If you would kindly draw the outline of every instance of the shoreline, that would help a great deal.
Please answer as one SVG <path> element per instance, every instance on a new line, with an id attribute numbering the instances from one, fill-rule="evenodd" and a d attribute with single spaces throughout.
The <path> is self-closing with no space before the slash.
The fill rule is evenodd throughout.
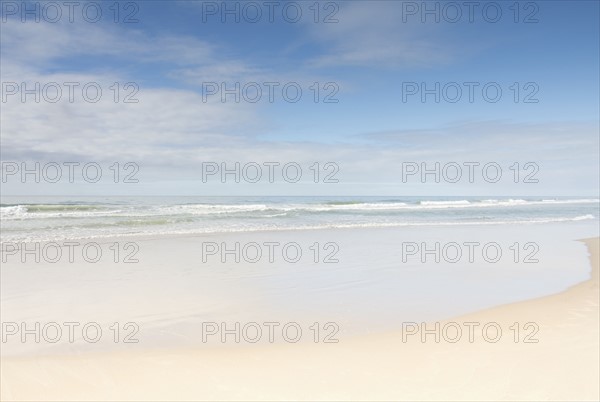
<path id="1" fill-rule="evenodd" d="M 336 344 L 274 344 L 265 346 L 204 349 L 167 349 L 142 352 L 117 352 L 100 355 L 2 358 L 2 400 L 130 400 L 134 399 L 155 400 L 175 399 L 184 400 L 278 400 L 285 399 L 308 400 L 363 400 L 367 399 L 434 400 L 598 400 L 598 319 L 598 300 L 599 238 L 584 239 L 592 265 L 589 279 L 558 293 L 490 308 L 440 321 L 441 325 L 456 322 L 497 323 L 507 334 L 494 343 L 479 339 L 469 342 L 465 336 L 455 343 L 443 341 L 437 344 L 431 336 L 424 342 L 416 335 L 403 342 L 401 331 L 345 338 Z M 514 331 L 509 330 L 515 321 L 524 324 L 534 322 L 538 327 L 535 336 L 537 343 L 523 343 L 526 330 L 519 334 L 519 342 L 515 342 Z"/>
<path id="2" fill-rule="evenodd" d="M 580 217 L 550 220 L 530 221 L 469 222 L 429 222 L 407 223 L 371 224 L 356 224 L 325 226 L 268 228 L 254 228 L 250 230 L 234 229 L 227 231 L 218 230 L 205 232 L 197 232 L 193 231 L 187 232 L 143 233 L 132 233 L 114 234 L 53 239 L 11 240 L 3 240 L 0 236 L 0 245 L 12 244 L 16 245 L 36 243 L 44 244 L 53 243 L 64 243 L 73 241 L 80 242 L 96 242 L 100 244 L 106 244 L 118 241 L 151 241 L 165 239 L 183 239 L 190 238 L 195 239 L 231 235 L 274 234 L 319 231 L 347 231 L 360 229 L 375 230 L 398 229 L 446 228 L 455 226 L 462 227 L 518 226 L 551 225 L 561 223 L 572 223 L 596 219 L 591 215 L 580 216 Z"/>

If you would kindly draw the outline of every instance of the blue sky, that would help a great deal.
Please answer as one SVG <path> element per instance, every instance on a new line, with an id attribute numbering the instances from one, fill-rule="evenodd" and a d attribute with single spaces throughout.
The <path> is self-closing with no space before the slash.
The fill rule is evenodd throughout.
<path id="1" fill-rule="evenodd" d="M 423 23 L 420 14 L 402 15 L 406 8 L 423 2 L 361 1 L 319 2 L 320 19 L 333 10 L 338 23 L 313 22 L 312 1 L 295 2 L 304 11 L 299 23 L 288 23 L 278 11 L 287 3 L 279 1 L 271 24 L 264 13 L 259 23 L 235 22 L 230 15 L 224 24 L 218 15 L 205 15 L 208 6 L 222 7 L 222 2 L 178 1 L 137 1 L 136 23 L 113 23 L 109 2 L 102 4 L 103 18 L 97 23 L 88 23 L 76 13 L 74 22 L 23 22 L 3 5 L 1 30 L 2 82 L 99 82 L 105 92 L 101 102 L 21 103 L 15 95 L 2 103 L 2 161 L 134 161 L 139 164 L 142 183 L 134 188 L 92 186 L 3 183 L 4 190 L 12 194 L 125 192 L 184 194 L 339 194 L 408 195 L 413 194 L 598 195 L 599 53 L 599 3 L 595 1 L 555 1 L 519 2 L 519 23 L 514 23 L 514 2 L 493 2 L 504 13 L 496 24 L 483 19 L 481 8 L 490 2 L 480 2 L 470 23 L 466 14 L 457 23 L 435 22 L 430 14 Z M 341 183 L 326 186 L 294 185 L 197 184 L 199 167 L 203 161 L 258 162 L 273 160 L 311 165 L 314 161 L 339 163 Z M 512 183 L 444 185 L 398 183 L 400 161 L 434 162 L 495 161 L 505 166 L 532 161 L 541 165 L 539 185 L 526 187 Z M 304 91 L 299 103 L 285 102 L 278 91 L 272 104 L 264 96 L 258 103 L 222 101 L 217 94 L 202 102 L 203 83 L 246 84 L 250 82 L 296 82 Z M 422 103 L 418 94 L 403 99 L 403 82 L 425 83 L 428 88 L 456 81 L 463 90 L 463 98 L 454 104 L 428 96 Z M 135 82 L 139 87 L 138 104 L 114 104 L 108 88 L 114 83 Z M 338 103 L 313 103 L 310 87 L 314 82 L 335 84 Z M 487 83 L 497 83 L 504 93 L 496 104 L 483 100 L 480 88 Z M 478 82 L 473 103 L 467 101 L 465 82 Z M 537 103 L 523 103 L 523 97 L 535 88 Z M 519 102 L 513 102 L 515 82 L 520 87 Z M 522 22 L 531 12 L 537 23 Z M 120 20 L 133 8 L 121 9 Z"/>

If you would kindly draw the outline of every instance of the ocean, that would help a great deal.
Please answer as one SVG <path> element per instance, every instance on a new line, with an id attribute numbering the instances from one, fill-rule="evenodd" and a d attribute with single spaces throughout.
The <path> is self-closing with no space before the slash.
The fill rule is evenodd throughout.
<path id="1" fill-rule="evenodd" d="M 320 229 L 339 228 L 424 226 L 507 225 L 517 224 L 542 225 L 550 223 L 581 221 L 598 221 L 600 214 L 600 200 L 596 197 L 363 197 L 106 197 L 21 197 L 7 196 L 0 199 L 1 242 L 20 242 L 141 236 L 161 236 L 166 235 Z"/>

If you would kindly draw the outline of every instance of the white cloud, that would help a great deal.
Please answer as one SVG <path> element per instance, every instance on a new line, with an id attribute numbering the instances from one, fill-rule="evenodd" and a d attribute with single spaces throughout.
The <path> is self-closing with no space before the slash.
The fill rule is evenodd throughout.
<path id="1" fill-rule="evenodd" d="M 458 56 L 459 48 L 452 46 L 449 35 L 441 35 L 439 24 L 402 23 L 402 2 L 376 1 L 352 1 L 343 3 L 337 16 L 339 23 L 319 24 L 312 24 L 308 27 L 312 35 L 317 41 L 325 46 L 324 54 L 312 60 L 312 64 L 317 67 L 340 66 L 358 66 L 391 68 L 402 67 L 429 66 L 449 63 Z"/>
<path id="2" fill-rule="evenodd" d="M 165 62 L 170 72 L 184 81 L 193 83 L 210 76 L 210 81 L 245 80 L 299 80 L 297 75 L 218 56 L 217 46 L 194 38 L 169 36 L 150 37 L 140 31 L 128 31 L 124 36 L 119 29 L 91 25 L 84 29 L 58 24 L 4 24 L 2 34 L 2 81 L 29 82 L 99 82 L 105 91 L 101 102 L 90 104 L 80 98 L 72 104 L 65 99 L 55 104 L 30 102 L 22 103 L 14 98 L 2 105 L 2 127 L 1 150 L 3 160 L 76 161 L 134 161 L 140 164 L 148 183 L 175 178 L 182 181 L 196 179 L 202 161 L 252 162 L 293 161 L 309 166 L 316 162 L 336 162 L 340 167 L 340 186 L 327 187 L 268 189 L 271 193 L 293 192 L 387 194 L 443 193 L 445 188 L 401 186 L 398 181 L 403 161 L 456 161 L 539 162 L 545 182 L 534 188 L 500 187 L 452 187 L 450 191 L 457 194 L 517 194 L 521 191 L 534 191 L 540 194 L 597 192 L 598 174 L 598 123 L 524 124 L 509 122 L 474 122 L 417 131 L 406 130 L 363 134 L 361 144 L 353 142 L 324 145 L 316 141 L 300 143 L 283 140 L 259 141 L 260 134 L 270 134 L 270 121 L 260 114 L 259 106 L 246 103 L 220 103 L 216 98 L 204 103 L 198 91 L 167 88 L 140 88 L 137 104 L 114 103 L 109 88 L 114 81 L 122 83 L 132 80 L 117 64 L 107 63 L 113 68 L 82 72 L 59 62 L 61 58 L 100 55 L 126 58 L 134 62 Z M 445 62 L 451 58 L 449 53 L 408 26 L 397 27 L 397 16 L 392 9 L 370 7 L 364 2 L 350 2 L 339 16 L 340 22 L 314 34 L 333 49 L 331 54 L 316 61 L 322 65 L 335 64 L 396 66 Z M 214 188 L 214 194 L 243 193 L 249 190 L 241 185 L 230 189 Z M 184 186 L 177 191 L 190 194 L 199 193 Z M 307 83 L 314 77 L 299 74 Z"/>
<path id="3" fill-rule="evenodd" d="M 38 68 L 53 66 L 53 63 L 65 57 L 84 56 L 107 56 L 133 59 L 139 62 L 166 61 L 175 65 L 183 65 L 205 63 L 213 59 L 215 48 L 210 43 L 191 37 L 170 36 L 152 37 L 139 30 L 131 29 L 126 30 L 117 25 L 108 26 L 83 22 L 35 23 L 21 23 L 17 20 L 9 21 L 2 26 L 2 58 L 11 62 Z"/>

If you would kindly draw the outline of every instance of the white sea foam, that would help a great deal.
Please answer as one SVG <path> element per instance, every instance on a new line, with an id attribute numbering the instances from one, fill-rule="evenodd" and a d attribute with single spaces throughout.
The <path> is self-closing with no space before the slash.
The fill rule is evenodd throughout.
<path id="1" fill-rule="evenodd" d="M 137 203 L 41 204 L 12 204 L 0 206 L 0 216 L 2 220 L 2 241 L 11 241 L 98 238 L 120 236 L 210 233 L 238 231 L 291 230 L 338 228 L 472 225 L 537 224 L 556 222 L 583 221 L 597 218 L 599 199 L 495 199 L 423 200 L 407 199 L 377 201 L 363 200 L 325 202 L 317 198 L 303 202 L 289 202 L 266 200 L 257 202 L 207 203 Z"/>
<path id="2" fill-rule="evenodd" d="M 243 225 L 223 226 L 213 226 L 207 225 L 190 229 L 178 229 L 167 228 L 120 232 L 85 233 L 80 231 L 75 231 L 55 233 L 47 233 L 34 235 L 30 234 L 3 234 L 0 243 L 40 241 L 57 241 L 75 239 L 105 239 L 110 238 L 156 236 L 191 235 L 221 233 L 233 233 L 279 231 L 314 230 L 336 229 L 414 227 L 451 227 L 503 225 L 528 225 L 583 221 L 597 219 L 594 215 L 589 214 L 573 217 L 561 217 L 542 219 L 532 219 L 489 221 L 471 221 L 467 222 L 447 221 L 417 222 L 377 222 L 355 223 L 339 223 L 331 222 L 319 224 L 271 225 L 267 224 L 247 226 Z"/>
<path id="3" fill-rule="evenodd" d="M 349 203 L 279 204 L 188 204 L 182 205 L 130 206 L 64 205 L 13 205 L 0 207 L 0 217 L 7 220 L 14 219 L 42 219 L 65 218 L 108 217 L 136 217 L 186 215 L 215 215 L 267 213 L 264 217 L 280 216 L 287 212 L 301 212 L 305 213 L 318 212 L 359 212 L 445 209 L 456 208 L 460 209 L 473 208 L 522 207 L 527 206 L 600 203 L 599 199 L 573 199 L 557 200 L 547 199 L 539 201 L 518 199 L 499 200 L 494 198 L 479 201 L 459 200 L 433 201 L 426 200 L 415 203 L 397 202 L 361 202 Z"/>
<path id="4" fill-rule="evenodd" d="M 0 207 L 0 218 L 4 219 L 17 218 L 22 217 L 27 214 L 27 209 L 25 206 L 21 205 L 17 205 L 15 206 L 10 206 Z"/>

